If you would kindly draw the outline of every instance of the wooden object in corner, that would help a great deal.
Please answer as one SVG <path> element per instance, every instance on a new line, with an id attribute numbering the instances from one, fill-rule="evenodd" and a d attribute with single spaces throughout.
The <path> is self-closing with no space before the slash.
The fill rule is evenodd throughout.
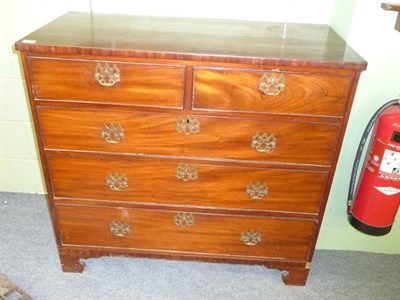
<path id="1" fill-rule="evenodd" d="M 383 2 L 381 5 L 381 7 L 385 10 L 391 11 L 395 11 L 398 12 L 397 15 L 397 17 L 395 25 L 395 29 L 400 32 L 400 4 L 389 3 Z"/>
<path id="2" fill-rule="evenodd" d="M 289 24 L 243 21 L 68 13 L 17 42 L 16 46 L 21 55 L 47 189 L 49 205 L 63 271 L 82 272 L 86 258 L 115 255 L 251 264 L 258 264 L 284 271 L 283 280 L 286 284 L 302 285 L 306 283 L 316 243 L 360 73 L 366 68 L 366 62 L 326 25 Z"/>

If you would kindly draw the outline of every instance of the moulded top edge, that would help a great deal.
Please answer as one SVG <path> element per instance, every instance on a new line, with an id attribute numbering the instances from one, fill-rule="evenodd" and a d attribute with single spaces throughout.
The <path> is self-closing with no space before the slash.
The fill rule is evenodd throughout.
<path id="1" fill-rule="evenodd" d="M 16 43 L 16 49 L 21 51 L 43 53 L 56 53 L 107 55 L 113 55 L 170 59 L 183 59 L 222 62 L 285 64 L 286 65 L 333 67 L 351 69 L 366 69 L 366 62 L 339 37 L 328 25 L 314 24 L 292 24 L 255 21 L 223 20 L 121 15 L 80 13 L 70 12 L 28 35 Z"/>

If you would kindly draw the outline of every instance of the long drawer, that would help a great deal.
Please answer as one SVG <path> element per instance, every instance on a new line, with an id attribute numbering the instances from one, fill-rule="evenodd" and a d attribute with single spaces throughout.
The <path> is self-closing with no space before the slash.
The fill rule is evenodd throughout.
<path id="1" fill-rule="evenodd" d="M 166 159 L 154 159 L 111 157 L 107 156 L 90 158 L 72 157 L 66 157 L 58 155 L 48 155 L 48 163 L 52 182 L 54 198 L 110 200 L 115 200 L 139 203 L 148 203 L 181 206 L 260 210 L 313 213 L 317 213 L 323 195 L 328 173 L 294 170 L 267 169 L 201 164 L 184 161 L 173 161 Z"/>
<path id="2" fill-rule="evenodd" d="M 138 210 L 132 209 L 60 205 L 56 205 L 56 211 L 60 228 L 62 245 L 72 245 L 101 247 L 124 248 L 149 252 L 200 253 L 214 255 L 226 255 L 267 258 L 298 261 L 306 261 L 308 256 L 311 237 L 316 225 L 316 221 L 308 220 L 251 217 L 228 215 L 215 215 L 190 212 L 151 210 Z"/>
<path id="3" fill-rule="evenodd" d="M 312 73 L 285 72 L 277 70 L 242 70 L 197 68 L 194 73 L 193 107 L 196 109 L 211 110 L 239 111 L 307 115 L 333 116 L 342 117 L 352 80 L 352 76 L 343 76 Z"/>
<path id="4" fill-rule="evenodd" d="M 58 149 L 103 152 L 144 154 L 208 158 L 212 159 L 239 160 L 250 160 L 263 162 L 320 165 L 330 165 L 338 136 L 339 129 L 338 125 L 330 124 L 260 121 L 261 120 L 202 116 L 178 115 L 171 114 L 94 110 L 65 109 L 44 107 L 38 107 L 38 113 L 45 149 Z"/>
<path id="5" fill-rule="evenodd" d="M 75 59 L 52 59 L 35 57 L 29 59 L 29 63 L 32 77 L 34 95 L 36 100 L 56 100 L 113 104 L 179 108 L 183 107 L 184 66 L 172 65 L 164 65 L 110 61 Z"/>

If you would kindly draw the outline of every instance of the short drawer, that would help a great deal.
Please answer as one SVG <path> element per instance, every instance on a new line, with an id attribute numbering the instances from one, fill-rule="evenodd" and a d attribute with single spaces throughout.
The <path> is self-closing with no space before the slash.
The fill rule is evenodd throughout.
<path id="1" fill-rule="evenodd" d="M 38 107 L 38 113 L 45 149 L 57 149 L 98 152 L 127 153 L 192 157 L 233 160 L 246 160 L 270 163 L 284 163 L 318 165 L 330 165 L 333 155 L 339 131 L 339 126 L 335 124 L 305 123 L 297 122 L 273 122 L 250 119 L 243 119 L 174 114 L 127 112 L 120 111 L 88 110 L 69 109 Z"/>
<path id="2" fill-rule="evenodd" d="M 29 64 L 32 76 L 34 96 L 36 100 L 58 100 L 82 102 L 160 107 L 182 108 L 183 104 L 184 67 L 176 65 L 160 65 L 141 63 L 133 63 L 114 61 L 107 61 L 37 58 L 29 58 Z"/>
<path id="3" fill-rule="evenodd" d="M 118 208 L 113 208 L 64 205 L 56 205 L 56 212 L 60 228 L 62 245 L 68 245 L 122 248 L 150 252 L 156 252 L 193 253 L 215 255 L 229 255 L 249 257 L 271 258 L 283 260 L 306 261 L 313 233 L 317 223 L 312 220 L 307 220 L 224 215 L 217 215 L 189 212 Z"/>
<path id="4" fill-rule="evenodd" d="M 138 203 L 145 203 L 180 206 L 237 209 L 309 213 L 318 213 L 319 207 L 324 191 L 328 173 L 294 170 L 265 169 L 193 163 L 186 161 L 172 161 L 168 159 L 130 158 L 109 156 L 89 158 L 54 155 L 48 155 L 48 163 L 55 198 L 80 199 L 91 199 L 108 201 L 114 200 Z"/>
<path id="5" fill-rule="evenodd" d="M 251 70 L 207 69 L 198 68 L 194 72 L 193 109 L 204 110 L 236 111 L 304 115 L 333 116 L 339 117 L 343 115 L 346 102 L 352 81 L 352 77 L 307 73 L 283 72 L 276 70 Z"/>

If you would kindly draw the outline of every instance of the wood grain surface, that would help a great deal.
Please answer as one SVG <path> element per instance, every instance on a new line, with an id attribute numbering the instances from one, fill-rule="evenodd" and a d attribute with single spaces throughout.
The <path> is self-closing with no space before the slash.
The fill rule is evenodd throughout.
<path id="1" fill-rule="evenodd" d="M 100 103 L 163 107 L 182 108 L 183 102 L 184 66 L 173 65 L 142 64 L 103 60 L 68 59 L 49 59 L 36 57 L 29 60 L 32 75 L 34 95 L 36 100 L 66 100 L 79 102 Z M 111 86 L 102 86 L 95 78 L 97 64 L 104 68 L 106 63 L 111 67 L 116 66 L 119 71 L 120 81 Z"/>
<path id="2" fill-rule="evenodd" d="M 343 114 L 352 77 L 306 73 L 284 72 L 275 69 L 261 70 L 203 69 L 199 68 L 194 70 L 194 78 L 193 105 L 194 109 L 207 110 L 239 111 L 262 112 L 285 114 L 328 116 L 342 116 Z M 285 83 L 284 90 L 277 95 L 266 95 L 260 91 L 260 84 L 264 75 L 268 77 L 275 76 L 283 76 Z"/>
<path id="3" fill-rule="evenodd" d="M 107 156 L 93 158 L 69 157 L 55 155 L 48 158 L 49 167 L 52 175 L 53 194 L 55 198 L 77 199 L 114 200 L 137 203 L 160 204 L 194 208 L 199 207 L 272 211 L 317 213 L 322 199 L 327 176 L 326 172 L 253 168 L 194 163 L 190 161 L 172 161 L 168 159 L 111 157 Z M 106 177 L 110 174 L 124 174 L 127 180 L 127 187 L 118 191 L 110 189 L 106 182 Z M 267 195 L 259 199 L 252 199 L 246 191 L 248 186 L 258 182 L 267 186 Z M 184 181 L 176 176 L 177 167 L 187 165 L 198 174 L 195 179 Z"/>
<path id="4" fill-rule="evenodd" d="M 176 131 L 176 125 L 179 115 L 99 110 L 64 109 L 40 107 L 38 112 L 44 143 L 46 149 L 76 150 L 80 151 L 103 152 L 189 157 L 197 157 L 213 159 L 248 160 L 269 163 L 280 163 L 319 165 L 330 166 L 339 130 L 338 125 L 288 122 L 271 122 L 249 119 L 196 116 L 200 123 L 200 132 L 187 136 Z M 277 140 L 275 149 L 270 153 L 259 152 L 252 146 L 252 138 L 259 132 L 273 133 Z M 124 129 L 125 139 L 117 144 L 110 144 L 101 138 L 101 130 L 104 123 L 120 124 Z"/>
<path id="5" fill-rule="evenodd" d="M 189 60 L 207 62 L 242 63 L 317 67 L 353 69 L 366 69 L 366 62 L 337 35 L 328 25 L 311 24 L 298 24 L 252 21 L 202 19 L 120 15 L 116 16 L 109 14 L 96 14 L 72 12 L 63 16 L 20 40 L 16 45 L 17 50 L 37 53 L 95 55 L 127 56 L 151 59 L 170 59 Z"/>
<path id="6" fill-rule="evenodd" d="M 77 245 L 97 247 L 116 247 L 141 249 L 149 252 L 154 251 L 188 252 L 214 254 L 227 254 L 239 256 L 264 257 L 279 259 L 287 259 L 303 261 L 307 258 L 310 239 L 316 223 L 310 220 L 283 219 L 271 218 L 247 217 L 193 213 L 195 225 L 183 228 L 174 224 L 174 216 L 182 211 L 170 212 L 155 210 L 136 210 L 130 209 L 58 205 L 56 207 L 61 229 L 63 245 Z M 112 234 L 109 226 L 112 221 L 126 222 L 130 227 L 131 232 L 125 236 L 119 237 Z M 247 246 L 240 239 L 241 233 L 251 230 L 261 233 L 261 242 L 253 246 Z"/>

